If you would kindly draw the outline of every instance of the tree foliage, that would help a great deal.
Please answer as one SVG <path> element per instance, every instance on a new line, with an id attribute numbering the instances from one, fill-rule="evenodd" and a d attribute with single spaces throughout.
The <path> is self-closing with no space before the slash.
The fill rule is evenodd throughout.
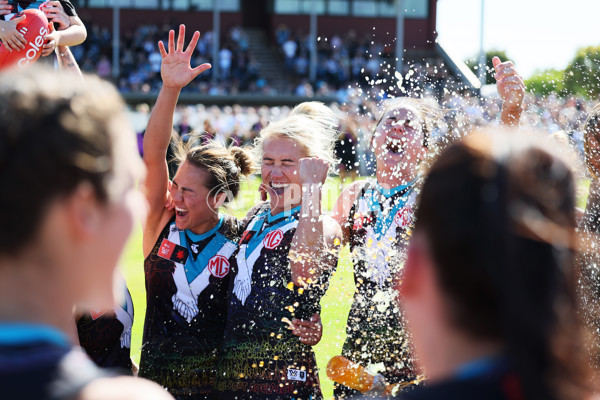
<path id="1" fill-rule="evenodd" d="M 560 93 L 564 92 L 564 81 L 563 79 L 564 71 L 562 70 L 549 69 L 541 72 L 537 72 L 524 82 L 527 90 L 538 96 L 545 96 L 551 93 Z"/>
<path id="2" fill-rule="evenodd" d="M 567 93 L 578 94 L 588 97 L 597 98 L 600 94 L 600 46 L 593 47 L 579 48 L 574 58 L 567 67 L 564 73 L 564 85 Z"/>

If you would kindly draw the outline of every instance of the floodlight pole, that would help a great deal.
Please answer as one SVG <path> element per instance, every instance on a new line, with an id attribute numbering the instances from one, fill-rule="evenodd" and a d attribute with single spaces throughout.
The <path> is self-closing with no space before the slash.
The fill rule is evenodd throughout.
<path id="1" fill-rule="evenodd" d="M 312 0 L 311 3 L 310 26 L 310 59 L 309 78 L 312 83 L 316 83 L 317 57 L 317 9 L 316 11 L 317 4 L 316 0 Z"/>
<path id="2" fill-rule="evenodd" d="M 113 44 L 112 49 L 112 76 L 117 84 L 116 79 L 117 80 L 120 73 L 120 61 L 119 57 L 120 53 L 120 17 L 119 0 L 113 0 L 113 25 L 112 40 Z"/>
<path id="3" fill-rule="evenodd" d="M 213 38 L 212 61 L 212 80 L 215 84 L 218 80 L 219 76 L 219 60 L 220 38 L 220 9 L 219 0 L 213 0 Z"/>
<path id="4" fill-rule="evenodd" d="M 479 78 L 482 88 L 486 83 L 486 70 L 487 62 L 486 55 L 484 51 L 484 10 L 485 0 L 481 0 L 481 7 L 480 30 L 480 39 L 479 62 Z"/>
<path id="5" fill-rule="evenodd" d="M 396 47 L 395 51 L 396 55 L 396 65 L 395 65 L 397 73 L 403 74 L 403 62 L 404 40 L 404 0 L 396 0 Z"/>

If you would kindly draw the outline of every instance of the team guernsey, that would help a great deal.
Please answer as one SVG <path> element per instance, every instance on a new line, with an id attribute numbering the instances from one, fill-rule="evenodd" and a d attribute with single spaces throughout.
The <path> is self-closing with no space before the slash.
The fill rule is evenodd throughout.
<path id="1" fill-rule="evenodd" d="M 0 327 L 0 398 L 5 399 L 34 400 L 64 400 L 75 399 L 84 387 L 95 379 L 110 376 L 107 372 L 97 367 L 81 349 L 72 347 L 66 335 L 50 326 L 19 323 L 13 323 L 1 322 Z"/>
<path id="2" fill-rule="evenodd" d="M 289 328 L 289 321 L 295 318 L 308 319 L 319 310 L 319 302 L 326 289 L 329 274 L 324 274 L 315 282 L 304 288 L 297 287 L 292 282 L 290 264 L 288 257 L 292 240 L 297 227 L 300 207 L 271 216 L 270 204 L 265 203 L 258 210 L 247 226 L 241 238 L 239 248 L 233 258 L 228 303 L 227 325 L 218 369 L 217 394 L 219 399 L 316 399 L 321 397 L 315 357 L 311 347 L 301 343 Z"/>
<path id="3" fill-rule="evenodd" d="M 392 284 L 393 278 L 403 264 L 406 246 L 413 220 L 416 195 L 414 188 L 414 182 L 391 189 L 384 189 L 375 180 L 370 180 L 363 187 L 349 213 L 349 224 L 350 232 L 349 243 L 354 266 L 354 277 L 356 289 L 347 324 L 347 338 L 343 346 L 342 355 L 374 372 L 381 373 L 391 383 L 410 380 L 414 378 L 410 348 L 403 325 L 401 312 L 396 305 Z M 337 396 L 344 397 L 356 396 L 360 393 L 339 384 L 335 390 Z"/>
<path id="4" fill-rule="evenodd" d="M 178 229 L 173 218 L 162 231 L 151 253 L 144 262 L 147 294 L 147 306 L 139 375 L 163 385 L 176 399 L 207 399 L 213 388 L 218 352 L 223 340 L 229 279 L 229 259 L 236 249 L 240 231 L 240 223 L 232 216 L 220 215 L 216 226 L 205 234 L 197 235 L 190 231 Z"/>
<path id="5" fill-rule="evenodd" d="M 121 282 L 124 296 L 123 303 L 114 307 L 110 312 L 96 311 L 82 315 L 77 322 L 78 335 L 80 344 L 99 367 L 117 369 L 124 373 L 132 374 L 132 365 L 130 356 L 131 342 L 131 335 L 134 313 L 132 298 L 122 277 Z"/>

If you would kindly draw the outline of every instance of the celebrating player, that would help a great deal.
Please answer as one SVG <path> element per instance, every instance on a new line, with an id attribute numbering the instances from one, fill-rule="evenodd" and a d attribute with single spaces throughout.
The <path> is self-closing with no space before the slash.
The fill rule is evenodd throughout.
<path id="1" fill-rule="evenodd" d="M 376 157 L 376 179 L 355 182 L 345 189 L 334 207 L 333 216 L 341 225 L 345 242 L 349 243 L 354 265 L 354 278 L 357 288 L 347 323 L 347 338 L 342 351 L 343 356 L 370 369 L 374 373 L 380 373 L 389 384 L 413 380 L 415 376 L 409 341 L 404 330 L 400 309 L 393 302 L 392 278 L 402 266 L 413 221 L 419 176 L 419 167 L 424 159 L 433 159 L 435 149 L 431 134 L 440 117 L 439 109 L 419 99 L 398 98 L 384 101 L 381 115 L 370 142 Z M 495 56 L 494 63 L 499 93 L 503 101 L 501 120 L 504 125 L 517 125 L 521 114 L 524 91 L 523 82 L 510 61 L 502 62 Z M 342 385 L 336 385 L 335 392 L 337 397 L 364 396 L 358 392 Z"/>
<path id="2" fill-rule="evenodd" d="M 255 144 L 257 156 L 261 163 L 262 188 L 269 200 L 252 209 L 246 217 L 249 221 L 242 236 L 239 247 L 233 259 L 228 303 L 226 332 L 220 359 L 217 385 L 218 399 L 261 399 L 320 398 L 321 394 L 315 357 L 308 341 L 299 339 L 293 335 L 293 319 L 310 319 L 319 309 L 319 302 L 326 288 L 329 276 L 337 261 L 337 248 L 342 236 L 337 223 L 321 213 L 321 188 L 327 177 L 328 168 L 334 163 L 333 148 L 336 135 L 336 130 L 320 119 L 314 105 L 303 104 L 293 115 L 269 125 L 262 130 Z"/>
<path id="3" fill-rule="evenodd" d="M 173 115 L 180 90 L 211 65 L 205 64 L 191 69 L 190 59 L 200 34 L 195 32 L 188 46 L 184 49 L 185 27 L 181 24 L 176 45 L 174 31 L 169 32 L 168 50 L 159 42 L 159 48 L 163 59 L 161 70 L 163 86 L 151 115 L 144 139 L 144 158 L 148 171 L 146 187 L 150 210 L 144 229 L 143 245 L 144 249 L 147 298 L 147 308 L 139 376 L 147 377 L 163 385 L 178 398 L 205 398 L 213 389 L 218 352 L 223 340 L 230 271 L 229 259 L 237 247 L 241 231 L 241 222 L 231 216 L 219 213 L 219 207 L 233 199 L 239 192 L 241 178 L 251 172 L 252 163 L 249 154 L 237 147 L 228 149 L 214 142 L 199 146 L 193 146 L 194 140 L 189 140 L 190 146 L 180 146 L 179 157 L 180 165 L 172 183 L 169 182 L 166 155 L 171 136 Z M 314 321 L 297 322 L 297 335 L 305 336 L 313 334 Z M 301 324 L 309 324 L 306 329 Z"/>

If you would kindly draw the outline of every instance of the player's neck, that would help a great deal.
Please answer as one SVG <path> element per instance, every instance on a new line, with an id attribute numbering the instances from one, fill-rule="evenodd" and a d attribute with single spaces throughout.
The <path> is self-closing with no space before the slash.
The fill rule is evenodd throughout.
<path id="1" fill-rule="evenodd" d="M 220 218 L 218 213 L 214 212 L 210 217 L 210 218 L 191 228 L 190 229 L 191 232 L 197 235 L 201 235 L 209 231 L 215 227 L 218 223 Z"/>
<path id="2" fill-rule="evenodd" d="M 8 322 L 38 324 L 52 326 L 64 332 L 69 331 L 69 325 L 74 323 L 74 303 L 64 291 L 61 285 L 48 274 L 43 274 L 39 266 L 29 265 L 9 265 L 5 262 L 0 262 L 0 321 Z"/>
<path id="3" fill-rule="evenodd" d="M 405 174 L 394 173 L 393 171 L 379 170 L 378 168 L 376 175 L 377 182 L 384 188 L 388 189 L 392 189 L 402 185 L 405 185 L 411 182 L 416 178 L 413 174 L 409 176 Z"/>
<path id="4" fill-rule="evenodd" d="M 429 349 L 428 353 L 431 357 L 424 355 L 426 359 L 421 359 L 424 368 L 429 382 L 443 381 L 456 375 L 465 364 L 485 358 L 499 356 L 502 352 L 502 346 L 495 341 L 476 339 L 478 338 L 468 337 L 461 333 L 454 330 L 443 332 L 443 329 L 439 331 L 438 339 L 431 341 L 435 349 Z"/>

